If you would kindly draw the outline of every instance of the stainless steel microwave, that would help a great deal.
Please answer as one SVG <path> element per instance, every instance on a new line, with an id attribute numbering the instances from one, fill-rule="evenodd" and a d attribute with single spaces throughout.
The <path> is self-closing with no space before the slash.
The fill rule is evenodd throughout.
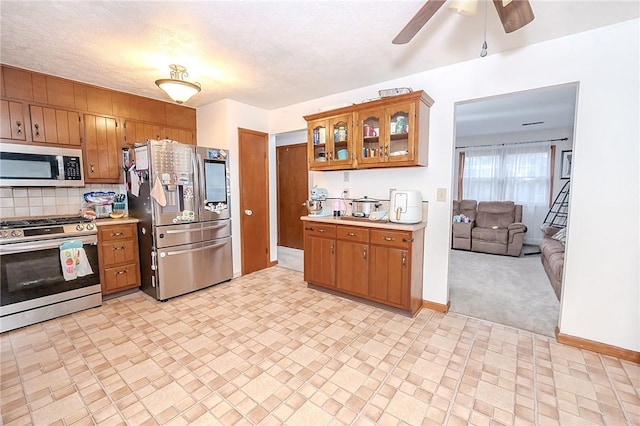
<path id="1" fill-rule="evenodd" d="M 62 187 L 80 187 L 84 186 L 82 150 L 73 148 L 50 147 L 5 143 L 0 143 L 0 186 L 14 187 L 18 186 L 37 187 L 45 186 Z"/>

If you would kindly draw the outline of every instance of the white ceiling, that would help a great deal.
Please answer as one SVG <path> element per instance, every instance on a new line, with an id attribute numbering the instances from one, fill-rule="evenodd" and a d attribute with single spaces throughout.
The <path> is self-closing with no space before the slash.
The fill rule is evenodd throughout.
<path id="1" fill-rule="evenodd" d="M 475 17 L 463 17 L 442 7 L 408 45 L 394 45 L 390 42 L 421 6 L 424 1 L 319 0 L 269 1 L 28 1 L 0 0 L 0 59 L 2 63 L 157 99 L 170 100 L 154 83 L 156 79 L 169 77 L 169 64 L 176 63 L 188 67 L 188 80 L 201 83 L 203 90 L 188 102 L 188 106 L 197 107 L 226 98 L 268 110 L 479 57 L 483 34 L 484 8 L 481 4 Z M 639 3 L 635 0 L 611 1 L 560 1 L 530 0 L 536 17 L 531 24 L 511 34 L 504 33 L 493 5 L 489 3 L 487 37 L 489 55 L 595 28 L 637 18 L 640 14 Z"/>

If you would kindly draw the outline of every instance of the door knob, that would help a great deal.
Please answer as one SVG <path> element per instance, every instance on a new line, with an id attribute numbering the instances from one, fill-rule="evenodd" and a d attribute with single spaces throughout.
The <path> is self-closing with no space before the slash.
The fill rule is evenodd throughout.
<path id="1" fill-rule="evenodd" d="M 253 214 L 252 210 L 248 209 L 245 209 L 244 212 L 247 216 L 251 216 Z"/>

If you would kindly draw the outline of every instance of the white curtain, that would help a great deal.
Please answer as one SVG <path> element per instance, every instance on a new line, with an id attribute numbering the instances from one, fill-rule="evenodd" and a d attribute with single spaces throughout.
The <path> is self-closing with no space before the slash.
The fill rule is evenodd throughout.
<path id="1" fill-rule="evenodd" d="M 540 227 L 543 222 L 548 210 L 551 175 L 550 164 L 551 142 L 536 142 L 505 145 L 497 145 L 477 147 L 467 147 L 461 150 L 465 151 L 463 175 L 463 199 L 474 199 L 478 201 L 513 201 L 517 204 L 523 204 L 523 217 L 522 222 L 529 228 L 525 237 L 525 244 L 538 244 L 542 238 Z"/>

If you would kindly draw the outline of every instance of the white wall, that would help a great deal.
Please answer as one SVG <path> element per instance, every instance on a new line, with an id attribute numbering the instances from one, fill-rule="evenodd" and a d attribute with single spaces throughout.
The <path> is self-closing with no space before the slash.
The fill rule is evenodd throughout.
<path id="1" fill-rule="evenodd" d="M 401 189 L 419 189 L 429 204 L 429 223 L 426 232 L 424 298 L 437 303 L 448 302 L 448 273 L 451 202 L 435 202 L 437 188 L 446 188 L 451 195 L 454 148 L 454 106 L 458 102 L 571 82 L 580 83 L 575 135 L 570 217 L 563 292 L 559 326 L 562 333 L 638 351 L 640 347 L 640 246 L 639 170 L 640 154 L 638 146 L 639 124 L 639 19 L 454 65 L 294 105 L 268 112 L 227 101 L 198 109 L 198 144 L 227 146 L 237 159 L 237 127 L 266 131 L 273 135 L 306 128 L 306 123 L 301 116 L 317 112 L 321 107 L 348 102 L 359 102 L 376 97 L 378 89 L 407 86 L 424 90 L 436 101 L 431 111 L 429 167 L 420 168 L 350 171 L 350 183 L 343 182 L 343 172 L 315 172 L 311 174 L 312 182 L 326 187 L 335 195 L 344 187 L 350 188 L 352 198 L 362 195 L 386 198 L 389 186 Z M 271 161 L 272 257 L 275 252 L 276 227 L 275 196 L 275 138 L 271 138 L 270 157 Z M 234 226 L 234 271 L 239 271 L 239 230 L 237 220 Z M 237 160 L 231 163 L 233 181 L 232 194 L 238 199 Z M 207 133 L 222 135 L 220 141 L 210 141 Z M 236 201 L 231 209 L 237 219 L 239 211 Z M 215 128 L 218 124 L 229 130 Z M 620 233 L 615 226 L 622 224 Z"/>
<path id="2" fill-rule="evenodd" d="M 429 166 L 425 168 L 362 170 L 350 172 L 350 183 L 345 185 L 342 172 L 316 172 L 312 174 L 313 182 L 326 187 L 335 195 L 345 186 L 350 188 L 352 197 L 363 195 L 386 197 L 388 187 L 421 190 L 425 200 L 429 201 L 429 223 L 426 231 L 424 298 L 437 303 L 446 303 L 448 299 L 448 270 L 450 215 L 451 202 L 435 202 L 437 188 L 447 188 L 451 194 L 454 145 L 454 105 L 458 102 L 571 82 L 580 82 L 575 135 L 570 217 L 560 324 L 562 333 L 640 351 L 639 230 L 639 197 L 638 102 L 639 24 L 636 20 L 454 65 L 294 105 L 269 112 L 270 134 L 306 128 L 302 115 L 316 113 L 320 107 L 347 102 L 358 102 L 375 97 L 378 89 L 407 86 L 424 90 L 436 101 L 431 110 Z M 625 232 L 616 232 L 618 222 Z"/>
<path id="3" fill-rule="evenodd" d="M 268 133 L 268 120 L 267 113 L 263 110 L 230 100 L 223 100 L 197 109 L 197 145 L 203 146 L 229 149 L 229 162 L 231 185 L 231 198 L 233 265 L 234 276 L 240 275 L 241 271 L 240 217 L 239 162 L 238 128 L 248 129 Z M 269 174 L 269 182 L 270 226 L 271 230 L 270 239 L 271 260 L 275 260 L 276 254 L 277 232 L 277 220 L 275 184 L 275 163 L 270 161 Z M 275 158 L 275 138 L 270 136 L 269 145 L 269 152 L 270 158 Z"/>

